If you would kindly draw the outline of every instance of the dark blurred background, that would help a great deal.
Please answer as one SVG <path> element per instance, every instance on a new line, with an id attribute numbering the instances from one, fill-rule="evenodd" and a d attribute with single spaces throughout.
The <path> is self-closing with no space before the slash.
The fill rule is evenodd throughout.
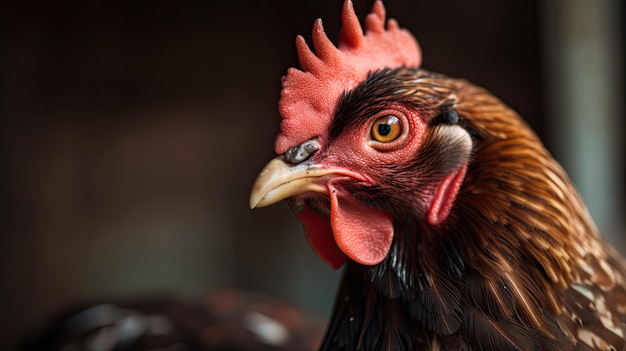
<path id="1" fill-rule="evenodd" d="M 9 346 L 39 329 L 66 306 L 81 301 L 163 295 L 196 296 L 226 285 L 270 294 L 326 316 L 330 310 L 339 274 L 318 260 L 307 245 L 300 227 L 284 204 L 250 212 L 247 195 L 258 172 L 273 155 L 273 140 L 280 124 L 277 109 L 281 75 L 297 63 L 293 38 L 302 33 L 308 40 L 314 19 L 321 16 L 331 39 L 338 38 L 341 4 L 340 0 L 179 2 L 160 1 L 33 3 L 2 5 L 0 20 L 2 28 L 1 179 L 4 207 L 0 232 L 0 342 Z M 619 246 L 623 225 L 624 7 L 621 0 L 400 1 L 388 0 L 387 13 L 416 35 L 424 53 L 424 68 L 466 78 L 493 91 L 525 117 L 570 172 L 606 235 Z M 355 6 L 361 18 L 369 11 L 372 1 L 356 1 Z"/>

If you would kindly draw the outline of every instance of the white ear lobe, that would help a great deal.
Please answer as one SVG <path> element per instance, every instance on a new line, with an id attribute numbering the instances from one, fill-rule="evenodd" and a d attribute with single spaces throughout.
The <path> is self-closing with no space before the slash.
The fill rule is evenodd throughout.
<path id="1" fill-rule="evenodd" d="M 459 125 L 455 124 L 456 125 L 447 125 L 440 128 L 438 132 L 444 135 L 444 138 L 452 143 L 454 143 L 462 146 L 463 149 L 458 151 L 467 153 L 468 158 L 471 152 L 473 143 L 470 135 L 467 130 Z"/>

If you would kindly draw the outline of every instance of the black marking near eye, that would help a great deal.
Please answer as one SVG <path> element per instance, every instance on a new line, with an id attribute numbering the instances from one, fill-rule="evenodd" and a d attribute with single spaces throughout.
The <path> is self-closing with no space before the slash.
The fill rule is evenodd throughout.
<path id="1" fill-rule="evenodd" d="M 366 80 L 351 91 L 346 91 L 342 94 L 336 114 L 330 129 L 330 141 L 335 139 L 346 130 L 352 130 L 363 124 L 368 122 L 370 118 L 385 109 L 386 106 L 393 103 L 407 103 L 407 87 L 403 78 L 407 80 L 413 79 L 414 70 L 410 70 L 405 74 L 398 74 L 401 69 L 390 70 L 389 68 L 371 73 Z"/>
<path id="2" fill-rule="evenodd" d="M 458 124 L 459 120 L 459 117 L 456 111 L 452 110 L 449 110 L 444 112 L 437 118 L 440 118 L 442 122 L 448 124 L 452 125 L 454 124 Z"/>
<path id="3" fill-rule="evenodd" d="M 446 85 L 446 76 L 420 69 L 400 67 L 395 69 L 384 69 L 370 73 L 363 82 L 351 90 L 344 91 L 341 95 L 335 116 L 329 130 L 329 141 L 333 141 L 347 130 L 353 130 L 369 122 L 369 119 L 394 104 L 402 105 L 423 115 L 426 119 L 431 121 L 441 114 L 441 110 L 454 112 L 449 117 L 448 122 L 439 121 L 435 123 L 445 123 L 456 124 L 455 117 L 456 112 L 451 110 L 452 104 L 448 98 L 454 89 L 452 85 Z M 456 118 L 458 122 L 458 114 Z"/>

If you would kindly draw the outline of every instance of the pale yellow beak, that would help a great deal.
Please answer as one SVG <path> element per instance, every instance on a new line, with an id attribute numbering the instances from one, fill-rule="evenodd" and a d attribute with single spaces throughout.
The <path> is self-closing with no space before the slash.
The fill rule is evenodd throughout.
<path id="1" fill-rule="evenodd" d="M 292 164 L 285 162 L 283 156 L 278 156 L 269 162 L 263 169 L 258 176 L 252 188 L 250 199 L 250 208 L 252 209 L 271 205 L 289 197 L 307 192 L 316 192 L 328 194 L 323 177 L 328 175 L 337 173 L 337 170 L 324 168 L 311 162 L 304 162 L 296 164 Z"/>

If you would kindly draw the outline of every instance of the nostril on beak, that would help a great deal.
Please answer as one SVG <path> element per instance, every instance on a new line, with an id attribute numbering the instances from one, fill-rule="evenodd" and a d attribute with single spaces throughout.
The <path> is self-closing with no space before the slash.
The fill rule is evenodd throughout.
<path id="1" fill-rule="evenodd" d="M 288 150 L 284 155 L 285 161 L 286 161 L 292 164 L 297 164 L 302 162 L 309 158 L 314 152 L 320 149 L 320 146 L 317 140 L 309 140 L 305 142 Z"/>

